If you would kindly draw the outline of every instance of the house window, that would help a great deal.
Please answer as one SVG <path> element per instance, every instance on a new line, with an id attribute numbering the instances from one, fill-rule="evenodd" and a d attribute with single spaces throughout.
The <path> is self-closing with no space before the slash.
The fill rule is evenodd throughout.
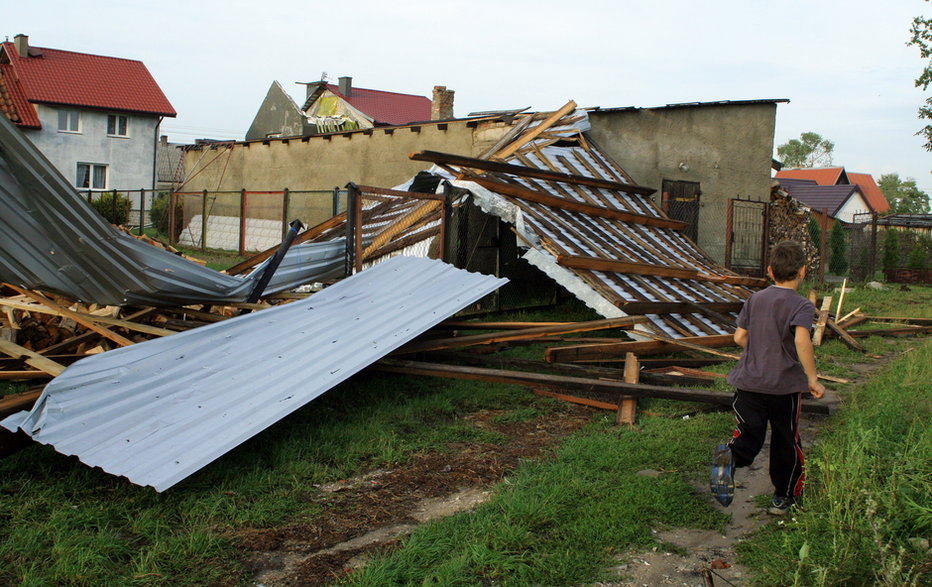
<path id="1" fill-rule="evenodd" d="M 117 136 L 124 137 L 128 136 L 128 117 L 124 115 L 108 115 L 107 130 L 107 134 L 111 136 Z"/>
<path id="2" fill-rule="evenodd" d="M 58 110 L 58 130 L 62 132 L 80 133 L 80 112 L 76 110 Z"/>
<path id="3" fill-rule="evenodd" d="M 76 187 L 88 189 L 106 189 L 107 185 L 107 165 L 84 163 L 77 163 L 77 170 Z"/>

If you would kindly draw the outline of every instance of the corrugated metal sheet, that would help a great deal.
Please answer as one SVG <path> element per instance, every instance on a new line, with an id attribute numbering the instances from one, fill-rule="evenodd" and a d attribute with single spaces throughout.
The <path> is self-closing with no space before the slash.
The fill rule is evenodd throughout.
<path id="1" fill-rule="evenodd" d="M 62 454 L 75 455 L 83 462 L 162 492 L 434 325 L 503 285 L 507 280 L 467 272 L 435 260 L 397 256 L 338 283 L 309 298 L 163 338 L 93 356 L 75 363 L 49 384 L 31 412 L 17 413 L 0 423 L 9 430 L 21 429 L 40 442 L 53 445 Z"/>
<path id="2" fill-rule="evenodd" d="M 253 289 L 258 271 L 246 279 L 222 274 L 132 238 L 109 225 L 83 200 L 69 183 L 29 140 L 4 117 L 0 116 L 0 280 L 60 294 L 75 299 L 97 304 L 182 305 L 203 302 L 242 302 Z M 267 293 L 295 287 L 304 283 L 332 278 L 340 274 L 343 252 L 340 244 L 300 245 L 290 252 L 266 289 Z"/>

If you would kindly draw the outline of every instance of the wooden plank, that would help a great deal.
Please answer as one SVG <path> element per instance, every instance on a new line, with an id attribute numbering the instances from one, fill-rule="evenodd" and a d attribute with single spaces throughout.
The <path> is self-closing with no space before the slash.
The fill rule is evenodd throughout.
<path id="1" fill-rule="evenodd" d="M 0 420 L 14 413 L 30 409 L 41 394 L 42 390 L 41 388 L 20 393 L 12 394 L 0 397 Z"/>
<path id="2" fill-rule="evenodd" d="M 623 395 L 617 409 L 616 418 L 616 423 L 632 425 L 636 424 L 637 404 L 637 398 L 629 395 Z M 628 352 L 625 357 L 624 370 L 624 383 L 635 384 L 639 383 L 639 367 L 637 358 L 634 353 Z"/>
<path id="3" fill-rule="evenodd" d="M 620 397 L 626 395 L 685 401 L 709 403 L 720 405 L 730 405 L 733 400 L 733 394 L 729 393 L 642 384 L 635 384 L 613 381 L 501 370 L 436 364 L 421 362 L 384 359 L 373 366 L 381 371 L 520 385 L 532 388 L 564 389 L 576 392 L 594 392 L 611 394 Z M 828 414 L 828 405 L 821 403 L 812 403 L 803 401 L 803 412 Z"/>
<path id="4" fill-rule="evenodd" d="M 899 317 L 893 316 L 877 316 L 865 315 L 867 320 L 878 322 L 902 322 L 907 324 L 924 325 L 932 325 L 932 318 Z"/>
<path id="5" fill-rule="evenodd" d="M 533 389 L 533 392 L 538 395 L 551 398 L 596 408 L 615 411 L 619 409 L 617 405 L 592 399 L 579 397 L 566 394 L 562 394 L 541 389 Z"/>
<path id="6" fill-rule="evenodd" d="M 639 355 L 646 354 L 654 354 L 675 352 L 683 348 L 680 346 L 658 341 L 632 341 L 608 344 L 592 345 L 579 345 L 547 348 L 544 358 L 549 362 L 574 362 L 582 360 L 601 360 L 622 357 L 628 352 L 633 352 Z M 707 347 L 720 347 L 737 346 L 731 334 L 694 337 L 686 337 L 676 340 L 701 344 Z"/>
<path id="7" fill-rule="evenodd" d="M 761 287 L 766 286 L 766 280 L 740 276 L 716 276 L 702 273 L 694 269 L 642 263 L 573 255 L 559 255 L 556 260 L 559 265 L 570 268 L 601 271 L 690 279 L 719 283 L 723 283 Z"/>
<path id="8" fill-rule="evenodd" d="M 40 370 L 53 376 L 57 376 L 65 370 L 64 366 L 48 358 L 14 343 L 0 339 L 0 352 L 15 358 L 22 358 L 26 364 Z"/>
<path id="9" fill-rule="evenodd" d="M 669 219 L 626 212 L 617 209 L 583 203 L 552 195 L 548 193 L 530 189 L 519 185 L 507 183 L 487 176 L 470 175 L 465 178 L 477 183 L 490 190 L 523 200 L 591 216 L 602 217 L 644 225 L 681 230 L 687 225 L 683 222 Z"/>
<path id="10" fill-rule="evenodd" d="M 859 307 L 844 316 L 838 319 L 836 322 L 838 325 L 842 325 L 845 321 L 861 311 L 861 307 Z M 932 320 L 929 322 L 932 323 Z"/>
<path id="11" fill-rule="evenodd" d="M 65 317 L 73 320 L 87 327 L 78 317 L 86 321 L 124 328 L 128 330 L 159 336 L 164 336 L 175 333 L 151 325 L 132 322 L 129 317 L 125 319 L 120 319 L 109 316 L 74 311 L 49 301 L 51 305 L 40 305 L 24 301 L 0 298 L 0 305 L 2 305 L 21 310 Z M 152 312 L 154 307 L 141 312 L 136 312 L 136 318 Z M 97 312 L 110 312 L 102 309 Z M 96 334 L 103 334 L 99 331 L 95 330 Z"/>
<path id="12" fill-rule="evenodd" d="M 85 327 L 98 333 L 121 346 L 131 346 L 134 342 L 110 330 L 99 325 L 94 321 L 73 311 L 63 307 L 39 294 L 10 284 L 4 284 L 9 287 L 45 306 L 60 312 L 60 315 L 70 318 Z M 94 320 L 105 319 L 102 317 L 94 317 Z"/>
<path id="13" fill-rule="evenodd" d="M 715 322 L 732 330 L 736 330 L 737 326 L 734 320 L 728 316 L 717 312 L 703 305 L 692 302 L 686 302 L 687 305 L 695 311 L 695 312 L 706 316 Z"/>
<path id="14" fill-rule="evenodd" d="M 523 134 L 499 151 L 490 155 L 489 159 L 505 160 L 519 149 L 536 138 L 551 127 L 562 118 L 576 109 L 576 103 L 571 100 L 562 107 L 551 114 L 539 124 L 529 131 Z"/>
<path id="15" fill-rule="evenodd" d="M 840 327 L 831 319 L 827 319 L 826 325 L 832 332 L 836 334 L 845 345 L 853 350 L 864 353 L 866 349 L 852 337 L 848 334 L 846 330 Z"/>
<path id="16" fill-rule="evenodd" d="M 718 302 L 695 304 L 684 302 L 626 302 L 618 307 L 628 314 L 658 314 L 681 313 L 689 313 L 698 310 L 693 306 L 700 306 L 705 309 L 716 312 L 740 312 L 745 302 Z"/>
<path id="17" fill-rule="evenodd" d="M 346 220 L 346 213 L 343 212 L 315 226 L 308 229 L 296 237 L 292 244 L 292 246 L 305 242 L 318 236 L 324 232 L 340 225 Z M 228 268 L 225 272 L 230 275 L 237 275 L 243 273 L 259 264 L 263 261 L 273 256 L 278 249 L 281 243 L 269 248 L 251 257 L 232 267 Z"/>
<path id="18" fill-rule="evenodd" d="M 867 316 L 863 314 L 858 315 L 850 318 L 846 318 L 843 322 L 838 322 L 839 325 L 847 330 L 854 326 L 862 323 L 868 320 Z M 850 329 L 849 332 L 850 335 Z"/>
<path id="19" fill-rule="evenodd" d="M 856 331 L 852 330 L 847 330 L 848 334 L 853 337 L 886 336 L 909 336 L 919 334 L 926 334 L 932 332 L 932 325 L 927 326 L 913 326 L 898 328 L 880 329 L 860 330 Z"/>
<path id="20" fill-rule="evenodd" d="M 0 380 L 19 380 L 44 379 L 52 377 L 51 374 L 35 370 L 24 370 L 12 371 L 0 370 Z"/>
<path id="21" fill-rule="evenodd" d="M 363 260 L 367 259 L 374 252 L 383 246 L 396 236 L 417 222 L 425 216 L 437 210 L 442 207 L 441 202 L 435 201 L 425 201 L 418 207 L 405 215 L 397 221 L 390 224 L 381 232 L 374 236 L 373 241 L 362 253 Z"/>
<path id="22" fill-rule="evenodd" d="M 832 295 L 824 296 L 821 308 L 818 315 L 818 318 L 815 329 L 813 333 L 812 342 L 814 346 L 820 346 L 824 333 L 826 322 L 827 322 L 832 300 Z"/>
<path id="23" fill-rule="evenodd" d="M 651 188 L 609 180 L 526 166 L 431 151 L 422 151 L 408 155 L 412 160 L 446 164 L 493 172 L 545 180 L 628 192 L 646 195 L 652 195 L 656 190 Z"/>
<path id="24" fill-rule="evenodd" d="M 526 329 L 536 327 L 545 327 L 564 326 L 572 323 L 570 322 L 491 322 L 469 321 L 444 321 L 435 328 L 463 329 L 496 330 Z"/>
<path id="25" fill-rule="evenodd" d="M 490 344 L 514 340 L 529 339 L 565 334 L 619 328 L 632 328 L 637 324 L 646 322 L 647 318 L 643 316 L 628 316 L 624 317 L 582 322 L 571 323 L 559 326 L 547 326 L 528 328 L 503 332 L 437 339 L 413 342 L 405 345 L 392 354 L 403 354 L 468 346 Z"/>
<path id="26" fill-rule="evenodd" d="M 841 290 L 835 314 L 836 318 L 841 316 L 841 311 L 843 306 L 843 302 L 845 295 L 846 290 L 847 278 L 843 278 L 843 283 L 841 287 Z"/>

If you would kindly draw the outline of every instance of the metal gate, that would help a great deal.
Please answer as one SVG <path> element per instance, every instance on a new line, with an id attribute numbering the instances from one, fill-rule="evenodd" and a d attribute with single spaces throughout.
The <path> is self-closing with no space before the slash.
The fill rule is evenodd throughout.
<path id="1" fill-rule="evenodd" d="M 765 202 L 737 198 L 728 200 L 726 227 L 725 255 L 725 267 L 742 274 L 758 277 L 765 277 L 768 260 L 767 248 L 769 228 L 769 204 Z"/>

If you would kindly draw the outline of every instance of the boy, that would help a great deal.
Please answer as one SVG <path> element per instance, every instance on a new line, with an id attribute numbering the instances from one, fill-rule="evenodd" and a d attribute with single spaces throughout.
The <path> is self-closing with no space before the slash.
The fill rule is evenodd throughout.
<path id="1" fill-rule="evenodd" d="M 738 423 L 731 442 L 717 446 L 714 453 L 711 480 L 711 491 L 722 505 L 729 506 L 734 496 L 734 468 L 750 465 L 763 446 L 768 422 L 771 428 L 770 477 L 775 489 L 769 513 L 780 516 L 800 500 L 804 481 L 803 456 L 798 429 L 802 392 L 809 391 L 817 399 L 824 395 L 825 387 L 818 382 L 810 331 L 816 313 L 813 304 L 796 292 L 806 273 L 805 254 L 800 244 L 793 241 L 782 241 L 772 248 L 768 273 L 775 284 L 753 294 L 745 303 L 739 314 L 734 339 L 744 350 L 738 364 L 729 374 L 727 380 L 736 390 L 733 406 Z"/>

